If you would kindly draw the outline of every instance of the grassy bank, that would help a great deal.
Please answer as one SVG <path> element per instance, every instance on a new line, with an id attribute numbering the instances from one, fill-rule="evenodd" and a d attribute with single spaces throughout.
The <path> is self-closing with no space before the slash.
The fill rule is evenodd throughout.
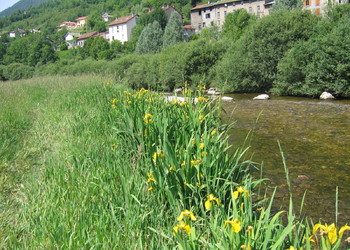
<path id="1" fill-rule="evenodd" d="M 331 247 L 338 248 L 346 233 L 337 230 L 334 225 L 317 225 L 314 233 L 306 222 L 295 219 L 292 203 L 288 211 L 271 212 L 272 197 L 265 197 L 257 192 L 261 181 L 250 178 L 249 171 L 252 165 L 245 155 L 245 149 L 237 147 L 229 151 L 227 130 L 232 126 L 220 123 L 220 104 L 209 102 L 202 94 L 203 86 L 199 85 L 195 92 L 188 92 L 189 97 L 198 96 L 198 104 L 173 102 L 166 103 L 161 95 L 144 90 L 130 91 L 101 77 L 54 77 L 39 78 L 18 82 L 10 82 L 0 85 L 0 119 L 2 132 L 0 137 L 1 205 L 0 248 L 48 249 L 53 248 L 73 249 L 82 248 L 114 249 L 123 248 L 169 248 L 192 249 L 207 248 L 230 249 L 286 249 L 291 247 L 309 249 Z M 321 229 L 323 236 L 317 234 Z"/>

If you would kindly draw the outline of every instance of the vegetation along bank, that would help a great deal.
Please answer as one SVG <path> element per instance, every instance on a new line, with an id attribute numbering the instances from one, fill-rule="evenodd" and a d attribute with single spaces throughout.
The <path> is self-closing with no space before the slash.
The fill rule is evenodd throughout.
<path id="1" fill-rule="evenodd" d="M 203 28 L 201 33 L 192 35 L 188 42 L 184 42 L 182 24 L 175 14 L 167 21 L 161 9 L 150 13 L 144 13 L 137 19 L 138 23 L 133 30 L 133 35 L 131 40 L 123 44 L 116 40 L 110 44 L 101 37 L 91 38 L 85 42 L 84 47 L 66 50 L 62 38 L 67 31 L 52 32 L 48 30 L 39 34 L 28 34 L 27 36 L 10 39 L 3 36 L 0 45 L 0 80 L 13 80 L 48 75 L 81 75 L 87 73 L 103 74 L 113 77 L 113 81 L 138 89 L 142 87 L 157 90 L 172 90 L 187 81 L 193 88 L 200 81 L 212 87 L 216 87 L 225 92 L 264 92 L 279 95 L 289 95 L 317 97 L 324 91 L 328 91 L 338 98 L 349 98 L 350 90 L 348 69 L 350 64 L 349 53 L 350 27 L 349 22 L 350 6 L 346 4 L 330 8 L 325 12 L 325 16 L 317 16 L 308 11 L 296 8 L 292 10 L 275 10 L 270 15 L 258 18 L 242 9 L 228 14 L 221 31 L 215 26 Z M 183 14 L 185 23 L 189 17 Z M 185 9 L 178 8 L 183 12 L 185 14 Z M 91 21 L 91 25 L 96 25 Z"/>

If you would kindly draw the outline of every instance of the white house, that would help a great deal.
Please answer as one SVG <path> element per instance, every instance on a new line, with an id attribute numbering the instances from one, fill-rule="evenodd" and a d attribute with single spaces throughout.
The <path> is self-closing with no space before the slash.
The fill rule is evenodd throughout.
<path id="1" fill-rule="evenodd" d="M 131 36 L 131 32 L 132 30 L 136 25 L 136 19 L 139 17 L 136 15 L 130 15 L 132 16 L 127 16 L 118 18 L 109 24 L 109 38 L 110 42 L 115 41 L 113 40 L 118 40 L 122 43 L 124 43 L 129 40 L 130 40 Z"/>
<path id="2" fill-rule="evenodd" d="M 76 46 L 77 44 L 77 38 L 80 37 L 81 34 L 79 33 L 74 33 L 68 32 L 65 36 L 65 40 L 68 46 L 68 49 L 70 49 Z"/>
<path id="3" fill-rule="evenodd" d="M 102 15 L 102 19 L 106 22 L 110 21 L 110 20 L 114 17 L 110 15 L 106 12 Z"/>

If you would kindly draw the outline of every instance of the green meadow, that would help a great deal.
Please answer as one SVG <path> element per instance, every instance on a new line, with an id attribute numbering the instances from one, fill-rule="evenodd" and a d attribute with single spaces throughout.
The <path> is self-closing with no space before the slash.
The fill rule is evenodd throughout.
<path id="1" fill-rule="evenodd" d="M 0 249 L 7 249 L 232 249 L 329 249 L 348 248 L 346 240 L 350 226 L 314 224 L 295 213 L 291 199 L 288 211 L 276 211 L 272 209 L 273 197 L 265 195 L 262 179 L 254 179 L 249 173 L 251 168 L 257 167 L 246 154 L 246 148 L 234 147 L 228 144 L 228 130 L 232 128 L 232 124 L 223 124 L 220 119 L 221 103 L 207 99 L 203 94 L 204 85 L 200 84 L 194 89 L 185 88 L 185 103 L 174 100 L 166 102 L 163 94 L 142 89 L 135 91 L 114 83 L 111 78 L 98 76 L 63 77 L 59 76 L 0 83 Z M 286 167 L 286 177 L 288 184 L 288 171 Z M 192 103 L 195 96 L 198 103 Z"/>

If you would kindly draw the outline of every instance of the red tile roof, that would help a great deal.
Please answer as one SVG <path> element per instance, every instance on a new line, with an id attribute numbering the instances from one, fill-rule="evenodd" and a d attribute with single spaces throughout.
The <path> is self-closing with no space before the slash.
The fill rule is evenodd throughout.
<path id="1" fill-rule="evenodd" d="M 80 17 L 74 20 L 78 21 L 83 20 L 88 18 L 88 16 L 82 16 L 84 17 Z"/>
<path id="2" fill-rule="evenodd" d="M 110 23 L 109 22 L 109 26 L 120 24 L 125 23 L 132 19 L 132 18 L 136 17 L 136 15 L 132 15 L 130 16 L 120 17 Z"/>
<path id="3" fill-rule="evenodd" d="M 80 36 L 77 40 L 80 40 L 87 39 L 94 36 L 98 34 L 98 32 L 97 31 L 93 31 L 93 32 L 86 33 Z"/>
<path id="4" fill-rule="evenodd" d="M 192 10 L 200 9 L 208 7 L 213 6 L 213 4 L 201 4 L 203 5 L 198 5 L 191 9 Z"/>
<path id="5" fill-rule="evenodd" d="M 184 25 L 183 27 L 184 29 L 188 29 L 195 30 L 195 28 L 191 25 Z"/>

